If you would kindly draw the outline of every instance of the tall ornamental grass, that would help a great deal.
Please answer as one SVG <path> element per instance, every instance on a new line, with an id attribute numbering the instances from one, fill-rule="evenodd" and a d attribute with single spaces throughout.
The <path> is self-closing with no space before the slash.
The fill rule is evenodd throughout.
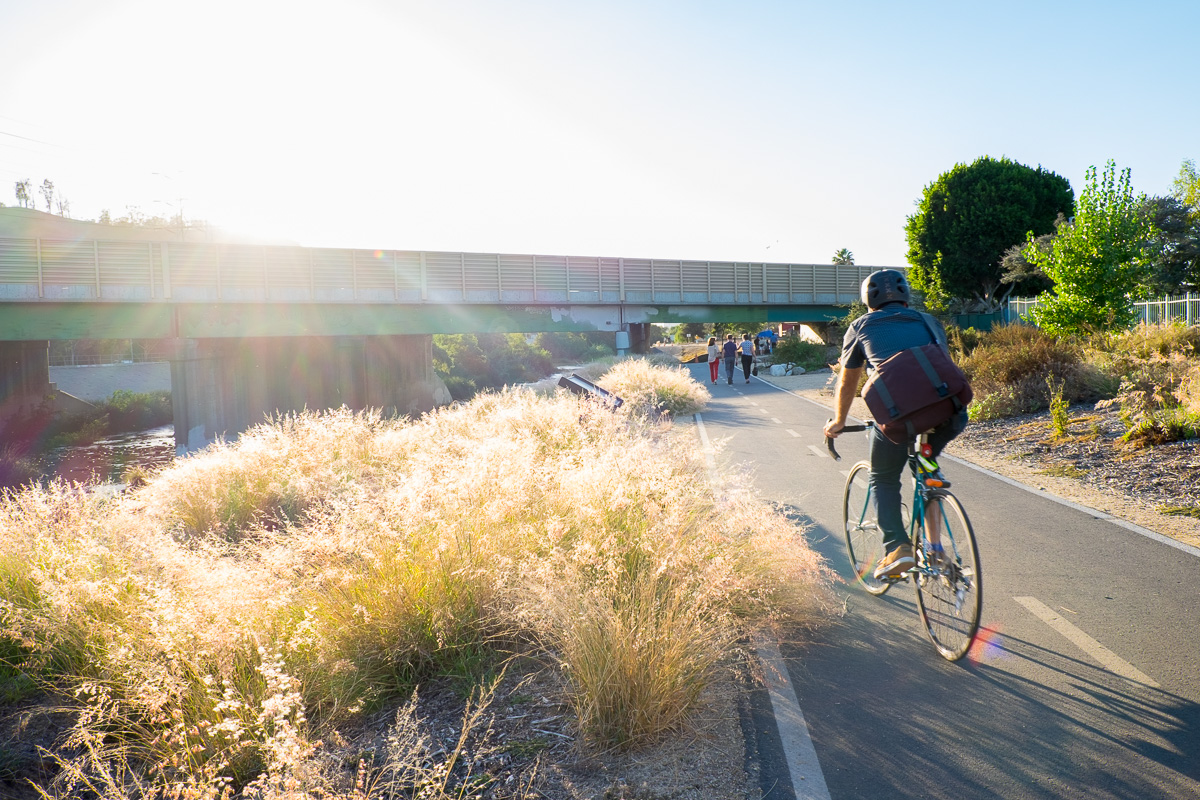
<path id="1" fill-rule="evenodd" d="M 173 465 L 127 495 L 106 500 L 69 487 L 27 488 L 0 501 L 0 680 L 10 701 L 48 691 L 74 703 L 77 714 L 50 797 L 69 797 L 87 786 L 102 797 L 217 797 L 386 796 L 338 784 L 329 735 L 439 676 L 477 676 L 514 653 L 538 654 L 559 664 L 582 737 L 602 747 L 637 745 L 685 725 L 700 693 L 727 661 L 739 634 L 776 619 L 815 624 L 826 613 L 829 573 L 792 524 L 750 494 L 714 496 L 693 432 L 607 411 L 571 396 L 506 391 L 408 423 L 344 411 L 283 417 Z M 388 761 L 392 775 L 428 767 L 428 758 L 417 765 Z"/>
<path id="2" fill-rule="evenodd" d="M 695 413 L 702 410 L 711 398 L 708 389 L 691 378 L 687 368 L 680 366 L 661 366 L 643 358 L 631 358 L 618 361 L 599 378 L 599 386 L 622 398 L 629 412 L 645 416 L 681 416 Z"/>

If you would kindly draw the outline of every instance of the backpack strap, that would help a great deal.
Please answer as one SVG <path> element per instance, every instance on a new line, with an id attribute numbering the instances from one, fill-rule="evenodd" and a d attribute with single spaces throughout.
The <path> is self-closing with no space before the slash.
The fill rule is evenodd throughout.
<path id="1" fill-rule="evenodd" d="M 911 348 L 910 352 L 912 352 L 918 364 L 941 398 L 947 397 L 949 393 L 947 384 L 938 374 L 926 355 L 922 348 Z"/>
<path id="2" fill-rule="evenodd" d="M 931 335 L 933 342 L 944 347 L 947 345 L 940 340 L 934 327 L 930 322 L 931 316 L 923 312 L 917 312 L 920 314 L 922 321 Z"/>
<path id="3" fill-rule="evenodd" d="M 887 408 L 890 419 L 895 419 L 900 413 L 891 394 L 887 388 L 884 380 L 876 380 L 873 385 L 874 389 Z"/>
<path id="4" fill-rule="evenodd" d="M 937 389 L 940 396 L 945 397 L 949 391 L 944 381 L 939 384 L 935 373 L 923 353 L 918 352 L 917 358 L 927 376 L 933 375 L 931 379 Z M 939 339 L 936 331 L 930 321 L 930 315 L 918 311 L 921 315 L 922 320 L 933 338 L 933 343 L 937 344 L 948 351 L 948 344 L 942 343 Z M 953 402 L 956 412 L 962 410 L 964 407 L 958 396 L 954 395 L 950 398 Z"/>

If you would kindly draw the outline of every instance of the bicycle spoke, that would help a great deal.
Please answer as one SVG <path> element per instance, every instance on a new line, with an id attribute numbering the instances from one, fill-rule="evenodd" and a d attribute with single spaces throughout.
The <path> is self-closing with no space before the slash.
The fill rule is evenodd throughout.
<path id="1" fill-rule="evenodd" d="M 923 563 L 916 585 L 918 608 L 927 633 L 941 654 L 949 660 L 957 660 L 967 653 L 978 629 L 981 608 L 982 590 L 978 555 L 972 529 L 964 510 L 953 496 L 946 492 L 934 496 L 930 501 L 938 503 L 942 516 L 941 539 L 945 552 L 943 563 Z"/>
<path id="2" fill-rule="evenodd" d="M 868 462 L 858 462 L 851 470 L 846 483 L 843 500 L 843 528 L 850 563 L 858 581 L 872 594 L 882 594 L 890 588 L 891 582 L 875 579 L 873 573 L 884 554 L 882 532 L 877 523 L 873 501 L 870 494 L 869 481 L 870 468 Z"/>

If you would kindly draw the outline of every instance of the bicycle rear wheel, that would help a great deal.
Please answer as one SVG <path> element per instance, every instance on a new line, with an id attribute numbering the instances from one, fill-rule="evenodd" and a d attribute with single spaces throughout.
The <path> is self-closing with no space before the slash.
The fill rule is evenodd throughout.
<path id="1" fill-rule="evenodd" d="M 873 572 L 884 555 L 883 534 L 877 522 L 874 504 L 869 485 L 870 465 L 868 461 L 860 461 L 851 468 L 845 485 L 843 501 L 843 527 L 849 560 L 859 583 L 871 594 L 881 595 L 890 588 L 892 581 L 882 581 L 875 578 Z"/>
<path id="2" fill-rule="evenodd" d="M 945 551 L 945 560 L 940 564 L 926 563 L 921 547 L 917 547 L 919 560 L 915 583 L 918 609 L 927 634 L 941 655 L 951 662 L 960 659 L 968 652 L 978 630 L 982 600 L 982 589 L 980 565 L 976 543 L 968 517 L 958 500 L 948 492 L 935 492 L 927 502 L 937 504 L 942 512 L 941 540 Z"/>

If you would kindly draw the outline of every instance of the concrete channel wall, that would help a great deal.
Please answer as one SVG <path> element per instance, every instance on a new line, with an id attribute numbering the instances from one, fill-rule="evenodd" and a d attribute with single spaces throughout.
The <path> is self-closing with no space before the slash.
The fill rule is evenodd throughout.
<path id="1" fill-rule="evenodd" d="M 94 403 L 106 400 L 119 390 L 126 390 L 137 393 L 171 390 L 171 375 L 169 361 L 158 362 L 77 366 L 53 366 L 49 368 L 49 379 L 60 391 L 86 401 Z"/>

